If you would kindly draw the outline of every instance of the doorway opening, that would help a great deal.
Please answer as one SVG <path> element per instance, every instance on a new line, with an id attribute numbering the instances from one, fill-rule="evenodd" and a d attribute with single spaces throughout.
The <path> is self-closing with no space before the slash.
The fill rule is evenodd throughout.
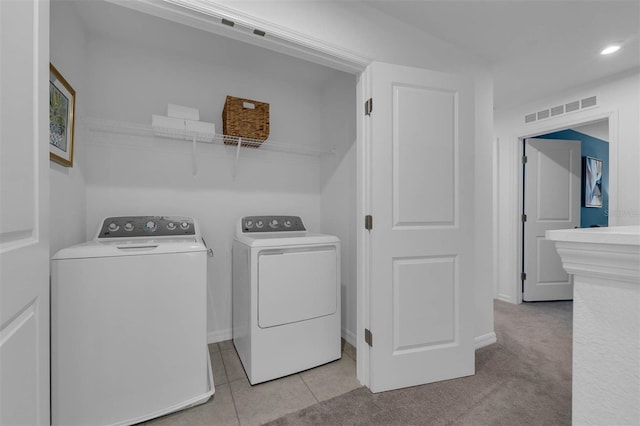
<path id="1" fill-rule="evenodd" d="M 545 239 L 545 230 L 608 226 L 609 184 L 609 143 L 610 139 L 609 118 L 599 120 L 520 138 L 522 157 L 520 196 L 521 223 L 519 242 L 520 260 L 521 301 L 526 302 L 561 300 L 571 300 L 573 296 L 573 279 L 562 269 L 562 263 L 553 243 Z"/>

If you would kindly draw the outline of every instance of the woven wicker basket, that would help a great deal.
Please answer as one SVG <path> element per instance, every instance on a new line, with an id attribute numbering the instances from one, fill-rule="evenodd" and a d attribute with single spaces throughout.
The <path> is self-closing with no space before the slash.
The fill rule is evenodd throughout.
<path id="1" fill-rule="evenodd" d="M 225 137 L 224 143 L 230 145 L 237 145 L 239 138 L 245 138 L 252 139 L 247 141 L 243 140 L 241 146 L 253 147 L 258 148 L 263 141 L 267 139 L 269 135 L 269 104 L 246 99 L 227 96 L 223 110 L 222 116 L 223 122 L 223 132 L 225 136 L 233 136 L 231 137 Z"/>

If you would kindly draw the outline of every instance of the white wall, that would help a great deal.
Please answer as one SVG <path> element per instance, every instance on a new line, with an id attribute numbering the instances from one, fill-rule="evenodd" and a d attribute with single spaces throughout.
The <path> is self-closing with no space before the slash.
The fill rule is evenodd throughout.
<path id="1" fill-rule="evenodd" d="M 323 227 L 322 191 L 323 183 L 321 158 L 247 149 L 242 149 L 236 178 L 231 177 L 236 148 L 204 144 L 197 146 L 197 175 L 192 175 L 191 143 L 158 138 L 94 132 L 87 147 L 87 232 L 92 235 L 105 216 L 141 214 L 180 214 L 193 216 L 199 220 L 205 239 L 216 255 L 209 260 L 208 293 L 208 329 L 210 342 L 231 338 L 231 248 L 237 220 L 240 216 L 258 214 L 289 214 L 302 216 L 309 230 L 319 232 Z M 353 84 L 354 76 L 327 69 L 317 71 L 318 66 L 155 18 L 139 15 L 135 20 L 147 33 L 154 32 L 152 40 L 120 39 L 117 34 L 91 33 L 88 37 L 88 82 L 90 92 L 87 115 L 101 119 L 150 124 L 151 114 L 165 114 L 167 102 L 200 108 L 201 120 L 215 122 L 220 133 L 222 128 L 221 113 L 226 94 L 269 102 L 271 107 L 271 133 L 270 140 L 329 148 L 348 139 L 340 129 L 334 129 L 331 137 L 325 137 L 322 131 L 332 126 L 323 125 L 323 118 L 332 107 L 329 103 L 340 93 L 332 88 Z"/>
<path id="2" fill-rule="evenodd" d="M 367 6 L 365 2 L 343 2 L 321 1 L 299 2 L 265 0 L 259 1 L 227 0 L 218 2 L 240 12 L 270 22 L 374 60 L 468 75 L 474 79 L 475 85 L 476 117 L 475 127 L 476 131 L 475 193 L 476 209 L 476 281 L 475 285 L 476 327 L 476 338 L 479 343 L 489 343 L 495 338 L 493 324 L 494 248 L 494 158 L 495 146 L 493 134 L 493 81 L 488 68 L 477 58 L 446 43 Z M 334 200 L 344 199 L 347 195 L 334 192 Z M 355 185 L 355 174 L 354 181 L 343 187 L 345 191 Z M 355 310 L 355 306 L 348 305 L 348 311 Z M 356 215 L 354 202 L 351 217 Z"/>
<path id="3" fill-rule="evenodd" d="M 605 81 L 583 87 L 529 104 L 496 111 L 496 134 L 499 139 L 498 154 L 498 178 L 497 189 L 499 206 L 497 220 L 500 225 L 498 229 L 498 277 L 495 297 L 513 303 L 521 302 L 520 284 L 519 247 L 519 172 L 521 165 L 519 161 L 520 152 L 518 139 L 525 136 L 532 136 L 573 127 L 580 124 L 608 118 L 610 150 L 609 226 L 640 224 L 640 170 L 637 165 L 640 160 L 640 128 L 637 121 L 640 116 L 640 73 L 635 70 Z M 597 94 L 599 107 L 571 113 L 528 125 L 524 125 L 524 115 L 566 102 L 589 97 Z"/>
<path id="4" fill-rule="evenodd" d="M 74 139 L 74 156 L 72 169 L 50 161 L 50 255 L 62 248 L 85 241 L 86 203 L 85 183 L 83 173 L 85 163 L 84 158 L 86 139 L 86 134 L 79 123 L 84 115 L 84 109 L 87 103 L 86 54 L 86 46 L 84 32 L 72 3 L 64 1 L 52 1 L 50 9 L 50 61 L 76 91 L 76 121 Z"/>
<path id="5" fill-rule="evenodd" d="M 322 182 L 321 201 L 322 207 L 322 232 L 338 236 L 341 241 L 341 284 L 342 306 L 342 334 L 351 344 L 356 345 L 357 320 L 356 234 L 356 91 L 356 76 L 334 82 L 323 91 L 323 135 L 325 142 L 335 148 L 335 155 L 324 157 L 321 170 Z"/>

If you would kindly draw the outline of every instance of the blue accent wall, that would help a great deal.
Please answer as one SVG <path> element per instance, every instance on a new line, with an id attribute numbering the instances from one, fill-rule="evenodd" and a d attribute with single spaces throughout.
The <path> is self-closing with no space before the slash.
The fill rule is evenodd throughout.
<path id="1" fill-rule="evenodd" d="M 599 159 L 603 161 L 602 186 L 603 204 L 601 208 L 589 207 L 584 207 L 584 195 L 581 196 L 581 227 L 585 228 L 593 225 L 608 226 L 608 196 L 609 174 L 609 145 L 606 141 L 572 130 L 566 130 L 538 136 L 537 138 L 548 139 L 581 140 L 581 149 L 582 163 L 584 168 L 584 158 L 587 156 Z M 580 190 L 584 192 L 584 181 Z M 581 172 L 581 179 L 584 180 L 583 172 Z"/>

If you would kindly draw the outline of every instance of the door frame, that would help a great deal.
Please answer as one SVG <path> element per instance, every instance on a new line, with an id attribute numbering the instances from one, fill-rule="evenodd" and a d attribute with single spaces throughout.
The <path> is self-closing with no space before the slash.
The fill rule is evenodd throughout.
<path id="1" fill-rule="evenodd" d="M 524 178 L 522 164 L 520 160 L 523 155 L 523 144 L 525 139 L 534 138 L 550 133 L 566 130 L 581 125 L 589 124 L 607 119 L 609 124 L 609 210 L 618 211 L 618 149 L 617 145 L 618 125 L 618 112 L 613 110 L 580 116 L 563 117 L 554 125 L 545 123 L 534 127 L 527 133 L 523 129 L 519 131 L 519 136 L 515 137 L 509 145 L 512 150 L 512 163 L 516 165 L 513 175 L 516 183 L 513 199 L 510 206 L 513 220 L 511 224 L 515 223 L 517 238 L 504 250 L 510 250 L 516 256 L 509 262 L 513 265 L 511 275 L 514 285 L 514 290 L 512 294 L 516 295 L 515 303 L 519 304 L 523 302 L 522 282 L 520 276 L 523 259 L 523 228 L 519 217 L 522 213 L 523 197 L 522 183 Z M 617 225 L 617 217 L 609 216 L 609 226 Z M 499 256 L 494 259 L 497 265 Z M 496 298 L 501 299 L 499 293 Z M 513 303 L 512 299 L 507 301 Z"/>

